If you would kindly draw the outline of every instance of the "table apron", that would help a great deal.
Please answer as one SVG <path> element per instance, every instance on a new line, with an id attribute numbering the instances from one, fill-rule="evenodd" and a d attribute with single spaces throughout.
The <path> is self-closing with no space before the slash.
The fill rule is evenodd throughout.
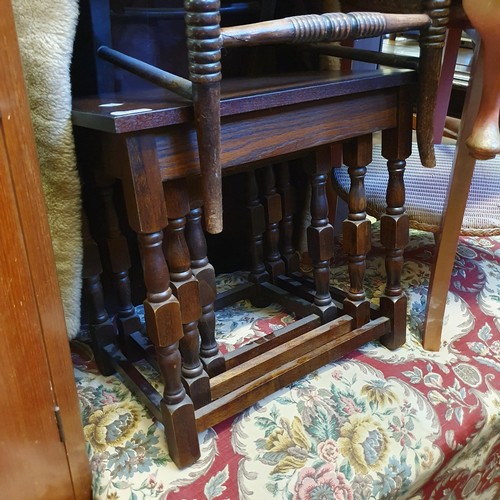
<path id="1" fill-rule="evenodd" d="M 221 131 L 222 144 L 221 157 L 222 170 L 285 156 L 356 136 L 396 127 L 398 118 L 398 89 L 385 89 L 361 95 L 345 96 L 319 101 L 316 106 L 310 103 L 293 105 L 284 108 L 265 110 L 222 118 Z M 195 129 L 193 124 L 170 126 L 156 133 L 157 155 L 162 181 L 200 174 Z"/>

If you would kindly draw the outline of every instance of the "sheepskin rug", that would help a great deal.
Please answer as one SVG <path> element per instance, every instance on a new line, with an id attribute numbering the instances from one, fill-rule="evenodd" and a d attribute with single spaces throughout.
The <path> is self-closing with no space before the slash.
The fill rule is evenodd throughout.
<path id="1" fill-rule="evenodd" d="M 59 281 L 69 338 L 76 336 L 80 326 L 80 306 L 82 263 L 81 211 L 80 183 L 77 171 L 71 122 L 70 66 L 78 14 L 78 2 L 74 0 L 12 0 L 27 89 L 29 97 L 36 142 Z"/>

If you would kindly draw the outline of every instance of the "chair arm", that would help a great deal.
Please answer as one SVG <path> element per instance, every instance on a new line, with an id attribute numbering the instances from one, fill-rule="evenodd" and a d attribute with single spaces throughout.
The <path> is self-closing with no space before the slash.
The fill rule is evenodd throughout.
<path id="1" fill-rule="evenodd" d="M 373 37 L 388 33 L 402 31 L 416 28 L 420 29 L 429 25 L 431 19 L 425 14 L 388 14 L 365 12 L 355 12 L 347 14 L 335 12 L 335 13 L 316 14 L 297 16 L 234 27 L 221 28 L 223 47 L 250 46 L 279 43 L 309 43 Z"/>

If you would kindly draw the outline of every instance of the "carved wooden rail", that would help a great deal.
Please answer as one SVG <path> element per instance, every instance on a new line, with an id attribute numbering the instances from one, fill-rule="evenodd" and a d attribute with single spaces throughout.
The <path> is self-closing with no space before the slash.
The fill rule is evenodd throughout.
<path id="1" fill-rule="evenodd" d="M 339 13 L 327 13 L 319 15 L 308 15 L 292 17 L 241 26 L 231 27 L 221 29 L 224 47 L 243 46 L 250 46 L 277 43 L 309 43 L 373 37 L 388 33 L 424 27 L 430 23 L 430 18 L 425 14 L 402 15 L 398 14 L 386 14 L 366 12 L 354 12 L 349 14 Z"/>

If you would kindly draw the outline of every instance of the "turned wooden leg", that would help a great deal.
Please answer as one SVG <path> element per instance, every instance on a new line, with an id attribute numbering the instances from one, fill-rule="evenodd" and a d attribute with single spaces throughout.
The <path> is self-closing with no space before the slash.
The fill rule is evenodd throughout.
<path id="1" fill-rule="evenodd" d="M 163 236 L 162 228 L 167 225 L 167 214 L 161 178 L 156 155 L 156 145 L 154 137 L 145 134 L 138 136 L 129 136 L 124 140 L 131 167 L 123 170 L 123 186 L 129 222 L 133 230 L 137 232 L 147 293 L 144 303 L 145 320 L 148 336 L 155 347 L 159 366 L 165 385 L 161 406 L 166 438 L 171 458 L 179 468 L 189 466 L 199 458 L 200 453 L 193 402 L 187 394 L 181 380 L 181 358 L 178 345 L 183 336 L 180 303 L 171 291 L 169 271 L 162 248 Z"/>
<path id="2" fill-rule="evenodd" d="M 282 217 L 282 211 L 281 198 L 276 189 L 274 170 L 271 165 L 262 169 L 262 202 L 264 207 L 267 225 L 265 236 L 265 266 L 271 278 L 271 282 L 275 282 L 276 278 L 285 273 L 285 264 L 281 257 L 279 250 L 279 238 L 280 234 L 279 227 Z"/>
<path id="3" fill-rule="evenodd" d="M 247 206 L 249 217 L 250 239 L 250 271 L 249 280 L 255 283 L 260 283 L 269 281 L 269 276 L 264 265 L 264 255 L 263 236 L 265 229 L 265 215 L 264 208 L 260 201 L 258 188 L 255 171 L 251 169 L 247 174 Z"/>
<path id="4" fill-rule="evenodd" d="M 118 340 L 115 326 L 109 317 L 104 302 L 104 296 L 100 276 L 102 273 L 102 267 L 98 247 L 90 233 L 87 220 L 84 213 L 82 219 L 82 230 L 84 255 L 83 264 L 83 278 L 82 282 L 83 294 L 87 302 L 89 310 L 89 324 L 92 347 L 97 366 L 100 372 L 106 376 L 113 374 L 115 371 L 105 349 L 106 345 L 115 344 Z"/>
<path id="5" fill-rule="evenodd" d="M 418 93 L 417 126 L 417 139 L 421 162 L 428 167 L 432 167 L 436 164 L 433 144 L 434 126 L 434 114 L 440 74 L 443 49 L 446 35 L 446 27 L 448 23 L 450 0 L 422 0 L 423 7 L 431 18 L 431 24 L 422 30 L 420 38 L 419 80 Z"/>
<path id="6" fill-rule="evenodd" d="M 298 254 L 295 251 L 293 244 L 293 217 L 295 206 L 295 192 L 290 183 L 289 172 L 289 167 L 288 163 L 281 163 L 277 168 L 277 191 L 281 197 L 282 209 L 282 217 L 280 225 L 280 246 L 282 259 L 285 262 L 286 272 L 289 275 L 300 270 L 300 262 Z"/>
<path id="7" fill-rule="evenodd" d="M 119 335 L 120 346 L 125 355 L 131 360 L 135 360 L 133 344 L 130 340 L 130 335 L 141 329 L 141 323 L 131 299 L 131 288 L 129 276 L 129 271 L 131 264 L 127 241 L 121 231 L 118 216 L 113 198 L 115 180 L 98 176 L 97 181 L 103 206 L 106 236 L 106 243 L 112 274 L 112 279 L 118 301 L 118 313 L 116 319 Z"/>
<path id="8" fill-rule="evenodd" d="M 201 222 L 202 214 L 201 208 L 193 208 L 188 217 L 186 228 L 186 239 L 190 254 L 192 271 L 199 284 L 201 315 L 198 325 L 201 338 L 200 351 L 200 357 L 206 371 L 210 377 L 214 376 L 225 371 L 225 359 L 219 351 L 215 336 L 215 317 L 214 304 L 216 297 L 216 291 L 215 272 L 213 267 L 209 262 L 207 254 L 207 245 Z"/>
<path id="9" fill-rule="evenodd" d="M 205 226 L 208 233 L 217 234 L 221 232 L 223 223 L 222 208 L 222 178 L 220 158 L 221 142 L 220 100 L 221 96 L 220 81 L 222 77 L 221 72 L 221 55 L 222 41 L 219 10 L 220 6 L 220 0 L 184 0 L 185 19 L 186 27 L 189 66 L 189 74 L 192 84 L 192 98 L 199 157 L 201 185 L 203 196 Z"/>
<path id="10" fill-rule="evenodd" d="M 349 211 L 347 218 L 343 224 L 343 245 L 348 257 L 348 266 L 350 281 L 350 288 L 347 297 L 344 301 L 344 312 L 354 318 L 355 328 L 359 328 L 370 320 L 370 304 L 366 297 L 363 283 L 366 269 L 366 255 L 371 247 L 371 223 L 366 217 L 366 199 L 364 181 L 367 166 L 372 160 L 372 139 L 371 134 L 348 141 L 344 144 L 344 162 L 347 166 L 351 182 L 348 205 Z"/>
<path id="11" fill-rule="evenodd" d="M 308 251 L 314 266 L 313 270 L 315 286 L 314 310 L 321 318 L 324 323 L 330 321 L 336 317 L 337 309 L 332 300 L 329 289 L 330 267 L 330 262 L 334 254 L 334 232 L 328 218 L 328 204 L 326 192 L 326 184 L 329 171 L 331 167 L 329 147 L 324 147 L 315 151 L 315 161 L 311 164 L 306 164 L 311 186 L 311 203 L 310 207 L 311 217 L 311 223 L 307 230 Z"/>
<path id="12" fill-rule="evenodd" d="M 380 299 L 380 312 L 391 319 L 391 333 L 382 337 L 381 342 L 389 348 L 394 349 L 404 344 L 406 340 L 406 320 L 407 298 L 403 291 L 401 284 L 401 278 L 404 261 L 404 250 L 409 240 L 409 220 L 404 207 L 405 197 L 404 174 L 406 159 L 411 154 L 411 113 L 408 106 L 401 105 L 400 128 L 384 131 L 382 138 L 382 154 L 388 161 L 389 178 L 386 197 L 387 205 L 386 212 L 381 219 L 381 242 L 386 250 L 386 256 L 385 263 L 387 278 L 385 290 Z M 400 97 L 403 104 L 407 99 L 410 103 L 407 95 L 403 93 Z"/>
<path id="13" fill-rule="evenodd" d="M 189 194 L 186 181 L 183 179 L 165 183 L 165 197 L 168 215 L 177 218 L 169 218 L 169 222 L 165 232 L 164 251 L 170 270 L 170 276 L 172 289 L 179 302 L 183 329 L 184 334 L 179 345 L 182 356 L 182 375 L 185 386 L 196 408 L 203 406 L 211 401 L 209 377 L 203 368 L 200 358 L 200 336 L 198 328 L 198 322 L 201 315 L 201 309 L 199 285 L 191 270 L 191 260 L 185 236 L 186 217 L 189 213 Z"/>
<path id="14" fill-rule="evenodd" d="M 199 447 L 195 423 L 193 403 L 187 395 L 181 380 L 181 356 L 179 350 L 179 342 L 183 337 L 183 333 L 179 302 L 173 294 L 169 284 L 169 272 L 162 250 L 163 233 L 159 231 L 151 234 L 138 234 L 138 239 L 141 251 L 147 295 L 144 305 L 145 318 L 149 338 L 155 346 L 160 370 L 165 385 L 161 407 L 169 451 L 172 458 L 179 467 L 190 465 L 199 455 Z"/>

